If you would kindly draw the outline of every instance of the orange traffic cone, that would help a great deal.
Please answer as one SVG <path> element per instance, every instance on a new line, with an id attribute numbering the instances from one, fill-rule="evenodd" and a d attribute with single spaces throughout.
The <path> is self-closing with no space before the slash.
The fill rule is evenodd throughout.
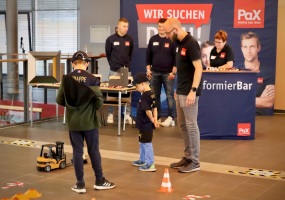
<path id="1" fill-rule="evenodd" d="M 34 189 L 30 189 L 26 191 L 25 194 L 27 197 L 32 198 L 38 198 L 42 196 L 43 195 L 36 190 Z"/>
<path id="2" fill-rule="evenodd" d="M 174 191 L 171 186 L 170 177 L 169 173 L 167 168 L 166 167 L 162 181 L 161 187 L 159 191 L 162 192 L 170 192 Z"/>
<path id="3" fill-rule="evenodd" d="M 9 199 L 13 200 L 29 200 L 31 199 L 26 196 L 27 195 L 22 194 L 18 193 L 20 194 L 15 194 L 14 196 Z"/>

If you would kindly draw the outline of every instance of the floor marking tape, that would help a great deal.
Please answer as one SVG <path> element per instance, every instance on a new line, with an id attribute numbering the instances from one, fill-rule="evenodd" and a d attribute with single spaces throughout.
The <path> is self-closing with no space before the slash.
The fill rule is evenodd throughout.
<path id="1" fill-rule="evenodd" d="M 243 172 L 235 171 L 228 171 L 226 172 L 237 174 L 249 175 L 254 176 L 265 177 L 281 179 L 285 179 L 285 177 L 281 176 L 280 177 L 281 173 L 282 172 L 277 171 L 267 170 L 257 169 L 253 169 L 251 168 Z"/>
<path id="2" fill-rule="evenodd" d="M 22 186 L 25 184 L 22 182 L 14 182 L 12 183 L 7 183 L 6 186 L 0 187 L 3 189 L 8 189 L 12 187 L 18 186 Z"/>
<path id="3" fill-rule="evenodd" d="M 209 195 L 188 195 L 186 196 L 182 199 L 191 200 L 200 199 L 204 198 L 208 198 L 211 196 Z"/>
<path id="4" fill-rule="evenodd" d="M 29 140 L 16 140 L 12 141 L 1 141 L 1 143 L 5 144 L 16 145 L 21 146 L 34 147 L 38 148 L 41 146 L 39 145 L 35 145 L 37 144 L 33 141 Z"/>

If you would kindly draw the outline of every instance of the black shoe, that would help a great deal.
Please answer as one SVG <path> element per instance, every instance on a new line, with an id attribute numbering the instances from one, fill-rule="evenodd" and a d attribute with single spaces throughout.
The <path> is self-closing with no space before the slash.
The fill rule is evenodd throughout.
<path id="1" fill-rule="evenodd" d="M 178 171 L 184 173 L 199 171 L 200 171 L 200 164 L 196 164 L 192 162 L 190 162 L 190 163 L 186 165 L 179 168 Z"/>
<path id="2" fill-rule="evenodd" d="M 182 157 L 182 158 L 179 162 L 170 164 L 171 169 L 172 168 L 175 168 L 176 169 L 186 165 L 192 162 L 190 159 L 186 159 L 186 157 Z"/>
<path id="3" fill-rule="evenodd" d="M 103 181 L 99 183 L 97 183 L 92 187 L 97 190 L 111 189 L 117 186 L 113 183 L 111 182 L 110 182 L 104 178 L 103 177 Z"/>
<path id="4" fill-rule="evenodd" d="M 79 194 L 83 194 L 86 193 L 86 190 L 85 186 L 81 184 L 82 185 L 78 184 L 76 184 L 70 189 L 73 191 Z"/>

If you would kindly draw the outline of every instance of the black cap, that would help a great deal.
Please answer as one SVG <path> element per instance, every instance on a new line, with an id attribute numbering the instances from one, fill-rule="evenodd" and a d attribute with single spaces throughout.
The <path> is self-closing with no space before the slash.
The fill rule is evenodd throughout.
<path id="1" fill-rule="evenodd" d="M 88 56 L 85 52 L 81 51 L 79 51 L 75 53 L 74 54 L 71 60 L 72 63 L 77 60 L 80 60 L 88 62 L 91 60 L 88 58 Z"/>
<path id="2" fill-rule="evenodd" d="M 136 74 L 135 74 L 133 78 L 133 85 L 138 84 L 145 82 L 148 82 L 149 81 L 147 77 L 146 73 L 140 72 Z"/>

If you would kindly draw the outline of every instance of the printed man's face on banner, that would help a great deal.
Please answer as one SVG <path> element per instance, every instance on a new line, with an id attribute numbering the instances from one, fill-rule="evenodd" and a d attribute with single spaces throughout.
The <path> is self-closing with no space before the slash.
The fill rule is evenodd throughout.
<path id="1" fill-rule="evenodd" d="M 247 62 L 252 62 L 258 59 L 258 54 L 261 48 L 261 47 L 257 45 L 257 39 L 255 38 L 252 38 L 248 39 L 243 39 L 241 43 L 241 48 L 244 58 Z"/>

